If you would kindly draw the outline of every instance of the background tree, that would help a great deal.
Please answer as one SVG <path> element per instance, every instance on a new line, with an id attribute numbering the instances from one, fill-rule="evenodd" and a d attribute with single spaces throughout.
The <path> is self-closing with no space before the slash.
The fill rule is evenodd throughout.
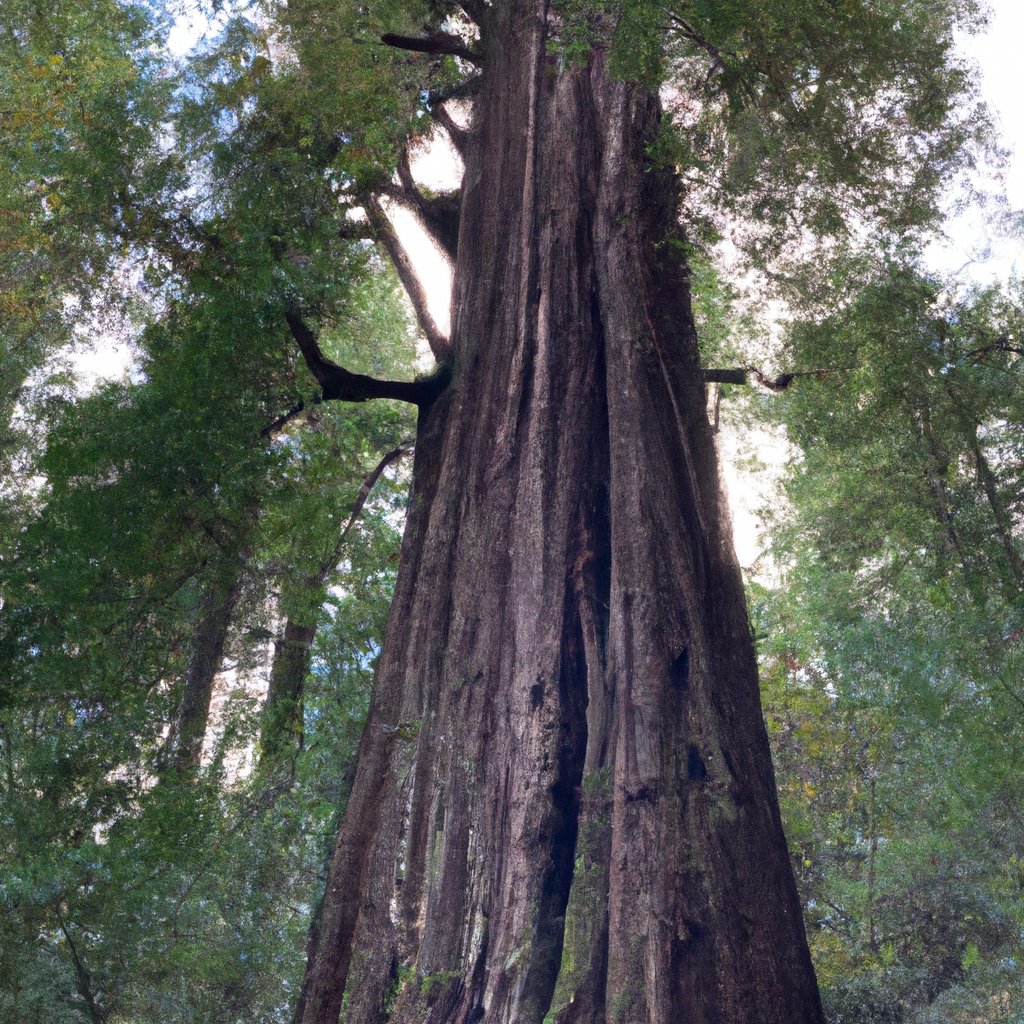
<path id="1" fill-rule="evenodd" d="M 1014 965 L 1020 954 L 1019 806 L 1020 616 L 1020 408 L 1020 289 L 960 289 L 924 273 L 912 259 L 863 256 L 841 262 L 816 316 L 794 324 L 786 349 L 795 364 L 840 368 L 773 398 L 800 453 L 785 481 L 790 501 L 778 516 L 776 554 L 787 570 L 760 623 L 766 635 L 768 699 L 795 862 L 803 884 L 826 1002 L 837 1021 L 953 1020 L 966 1012 L 987 1020 L 1012 1020 L 1020 1001 Z"/>
<path id="2" fill-rule="evenodd" d="M 391 408 L 316 409 L 314 384 L 296 364 L 284 311 L 303 285 L 339 314 L 325 348 L 367 371 L 403 365 L 411 355 L 408 322 L 395 297 L 396 283 L 368 248 L 315 216 L 334 193 L 315 175 L 316 192 L 290 190 L 292 209 L 255 202 L 293 172 L 276 164 L 266 117 L 241 130 L 224 94 L 243 102 L 254 29 L 237 23 L 182 77 L 158 49 L 159 31 L 141 8 L 71 6 L 4 8 L 6 57 L 36 90 L 21 98 L 27 116 L 3 121 L 13 152 L 4 204 L 36 234 L 10 242 L 19 255 L 4 301 L 31 293 L 35 319 L 10 320 L 10 404 L 17 407 L 9 463 L 17 469 L 5 504 L 2 606 L 3 897 L 2 1014 L 18 1021 L 277 1019 L 295 973 L 324 840 L 342 797 L 391 578 L 400 495 L 385 478 L 339 548 L 338 534 L 370 471 L 410 430 L 405 416 Z M 207 714 L 215 678 L 251 671 L 286 610 L 277 596 L 314 560 L 324 589 L 341 585 L 309 669 L 305 747 L 293 789 L 276 777 L 244 786 L 231 766 L 234 748 L 250 748 L 259 708 L 235 699 L 219 740 Z M 82 398 L 47 358 L 99 309 L 108 328 L 119 322 L 120 289 L 133 295 L 135 361 L 129 376 Z M 56 122 L 40 118 L 54 99 L 35 78 L 67 68 Z M 43 179 L 70 196 L 62 206 L 37 200 Z M 302 411 L 306 440 L 286 434 Z M 317 272 L 308 250 L 322 256 L 331 276 Z M 91 133 L 82 129 L 95 103 L 100 109 Z M 175 131 L 172 155 L 161 133 Z M 31 258 L 46 265 L 32 278 Z M 62 232 L 78 247 L 61 249 Z"/>

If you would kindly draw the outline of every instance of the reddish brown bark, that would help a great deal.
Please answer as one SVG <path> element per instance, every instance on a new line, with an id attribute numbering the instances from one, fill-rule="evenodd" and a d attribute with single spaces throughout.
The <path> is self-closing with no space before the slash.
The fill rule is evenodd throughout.
<path id="1" fill-rule="evenodd" d="M 411 504 L 395 598 L 347 812 L 335 846 L 297 1014 L 301 1024 L 336 1024 L 343 1004 L 345 1021 L 441 1022 L 644 1021 L 653 1024 L 816 1024 L 822 1017 L 779 817 L 742 587 L 721 499 L 678 228 L 676 179 L 647 160 L 661 114 L 656 95 L 612 79 L 599 46 L 586 65 L 561 67 L 546 45 L 551 16 L 545 3 L 514 2 L 487 7 L 482 44 L 485 68 L 469 138 L 453 303 L 453 383 L 421 414 Z"/>

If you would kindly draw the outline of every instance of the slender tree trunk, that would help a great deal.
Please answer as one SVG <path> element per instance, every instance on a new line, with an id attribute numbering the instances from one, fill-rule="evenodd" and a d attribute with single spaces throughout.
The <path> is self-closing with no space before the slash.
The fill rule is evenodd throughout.
<path id="1" fill-rule="evenodd" d="M 971 424 L 965 428 L 974 457 L 977 482 L 984 494 L 990 509 L 995 529 L 1006 557 L 1011 579 L 1004 588 L 1012 599 L 1024 588 L 1024 566 L 1013 532 L 1012 520 L 1000 498 L 996 478 L 985 456 L 982 445 L 978 437 L 976 425 Z"/>
<path id="2" fill-rule="evenodd" d="M 968 559 L 950 507 L 949 494 L 946 480 L 949 464 L 948 458 L 940 448 L 931 425 L 931 415 L 926 396 L 922 397 L 918 405 L 916 424 L 925 448 L 925 474 L 935 514 L 944 531 L 944 540 L 947 553 L 962 569 L 967 567 Z"/>
<path id="3" fill-rule="evenodd" d="M 296 754 L 303 748 L 303 697 L 306 677 L 309 671 L 312 645 L 317 626 L 303 624 L 290 617 L 285 623 L 281 638 L 276 641 L 260 732 L 259 770 L 263 772 L 287 768 L 289 773 L 293 773 Z"/>
<path id="4" fill-rule="evenodd" d="M 343 1004 L 346 1022 L 441 1022 L 642 1021 L 658 1024 L 816 1024 L 821 1011 L 779 816 L 742 586 L 720 493 L 677 221 L 677 180 L 647 161 L 661 116 L 656 94 L 613 80 L 599 47 L 585 65 L 564 67 L 547 51 L 549 10 L 545 2 L 508 2 L 487 7 L 485 70 L 469 139 L 453 303 L 454 383 L 421 417 L 402 564 L 352 791 L 333 854 L 296 1018 L 303 1024 L 336 1024 Z"/>
<path id="5" fill-rule="evenodd" d="M 241 565 L 233 563 L 210 581 L 203 597 L 194 629 L 191 652 L 182 690 L 178 713 L 170 740 L 172 751 L 171 763 L 180 771 L 198 768 L 208 722 L 214 682 L 222 664 L 225 644 L 240 588 Z"/>
<path id="6" fill-rule="evenodd" d="M 210 700 L 213 695 L 213 685 L 224 656 L 224 645 L 233 610 L 238 598 L 237 582 L 225 584 L 218 582 L 211 586 L 204 597 L 185 676 L 173 739 L 174 749 L 173 760 L 175 767 L 181 770 L 198 769 L 208 722 L 210 717 Z"/>
<path id="7" fill-rule="evenodd" d="M 305 623 L 292 614 L 287 617 L 281 639 L 276 642 L 260 732 L 260 771 L 272 770 L 287 764 L 290 772 L 294 771 L 295 758 L 303 743 L 303 714 L 305 681 L 310 667 L 312 646 L 326 593 L 327 581 L 341 559 L 345 544 L 375 485 L 385 470 L 407 455 L 412 447 L 407 441 L 384 455 L 363 481 L 346 522 L 332 549 L 316 572 L 300 579 L 285 606 L 298 607 Z"/>

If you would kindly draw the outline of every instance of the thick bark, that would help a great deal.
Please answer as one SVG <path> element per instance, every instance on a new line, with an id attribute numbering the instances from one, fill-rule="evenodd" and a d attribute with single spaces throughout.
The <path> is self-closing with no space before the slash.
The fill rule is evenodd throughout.
<path id="1" fill-rule="evenodd" d="M 518 2 L 490 6 L 483 40 L 485 67 L 468 146 L 453 302 L 453 382 L 433 405 L 421 409 L 412 498 L 397 588 L 345 820 L 336 841 L 296 1018 L 303 1024 L 336 1024 L 343 1005 L 346 1022 L 436 1022 L 646 1021 L 655 1024 L 816 1024 L 822 1016 L 779 816 L 742 586 L 720 493 L 677 222 L 676 178 L 647 162 L 660 117 L 657 96 L 611 78 L 599 47 L 586 65 L 563 67 L 548 51 L 548 5 Z"/>

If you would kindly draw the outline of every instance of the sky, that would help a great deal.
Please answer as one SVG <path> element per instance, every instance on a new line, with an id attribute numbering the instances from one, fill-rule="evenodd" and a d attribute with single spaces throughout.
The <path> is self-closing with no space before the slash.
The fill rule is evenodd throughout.
<path id="1" fill-rule="evenodd" d="M 1011 208 L 1024 211 L 1024 106 L 1022 102 L 1021 49 L 1024 42 L 1024 3 L 1020 0 L 990 0 L 991 17 L 987 31 L 975 36 L 960 37 L 960 46 L 965 54 L 977 62 L 980 70 L 981 93 L 993 114 L 1004 144 L 1012 150 L 1003 172 L 1006 195 Z M 936 270 L 952 273 L 961 272 L 982 284 L 1024 273 L 1024 240 L 1019 237 L 996 238 L 981 214 L 976 211 L 955 219 L 947 227 L 948 243 L 930 247 L 927 256 Z"/>

